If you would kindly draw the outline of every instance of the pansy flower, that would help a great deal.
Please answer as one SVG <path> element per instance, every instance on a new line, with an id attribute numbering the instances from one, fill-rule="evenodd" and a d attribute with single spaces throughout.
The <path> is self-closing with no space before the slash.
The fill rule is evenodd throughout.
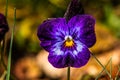
<path id="1" fill-rule="evenodd" d="M 82 14 L 84 15 L 76 15 L 71 18 L 70 18 L 67 22 L 65 18 L 56 18 L 50 19 L 45 21 L 39 26 L 37 34 L 39 38 L 41 47 L 42 47 L 47 51 L 49 52 L 48 60 L 54 67 L 59 68 L 70 67 L 74 67 L 78 68 L 85 65 L 88 61 L 90 57 L 90 52 L 88 48 L 89 48 L 94 45 L 94 44 L 96 41 L 95 33 L 94 30 L 95 20 L 92 16 Z"/>
<path id="2" fill-rule="evenodd" d="M 2 14 L 0 12 L 0 42 L 2 40 L 5 34 L 9 29 L 8 24 L 6 20 L 6 17 Z"/>

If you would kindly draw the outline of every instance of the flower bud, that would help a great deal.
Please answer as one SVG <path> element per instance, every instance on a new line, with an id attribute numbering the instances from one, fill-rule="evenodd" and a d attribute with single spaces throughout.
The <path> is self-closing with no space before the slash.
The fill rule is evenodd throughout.
<path id="1" fill-rule="evenodd" d="M 4 15 L 0 13 L 0 41 L 4 38 L 5 34 L 9 29 L 7 21 L 5 16 Z"/>
<path id="2" fill-rule="evenodd" d="M 65 11 L 64 19 L 65 17 L 67 21 L 71 19 L 73 16 L 77 15 L 84 14 L 84 10 L 80 1 L 81 0 L 71 0 L 71 1 L 68 7 L 66 13 Z"/>

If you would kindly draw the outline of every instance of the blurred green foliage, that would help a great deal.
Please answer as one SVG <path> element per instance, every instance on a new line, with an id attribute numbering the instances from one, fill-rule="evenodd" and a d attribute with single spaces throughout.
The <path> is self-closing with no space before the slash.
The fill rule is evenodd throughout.
<path id="1" fill-rule="evenodd" d="M 107 27 L 111 32 L 112 33 L 118 38 L 120 38 L 120 0 L 96 0 L 98 1 L 94 0 L 89 0 L 91 1 L 87 0 L 81 0 L 85 8 L 86 13 L 89 13 L 94 15 L 97 19 L 98 20 L 106 25 L 107 25 Z"/>

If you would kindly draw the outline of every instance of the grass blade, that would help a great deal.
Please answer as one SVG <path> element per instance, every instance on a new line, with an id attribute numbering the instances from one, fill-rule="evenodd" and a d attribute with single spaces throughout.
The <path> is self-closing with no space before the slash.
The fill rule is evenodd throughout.
<path id="1" fill-rule="evenodd" d="M 111 57 L 105 66 L 104 70 L 103 68 L 102 70 L 98 75 L 95 80 L 99 80 L 98 79 L 101 75 L 102 73 L 108 65 L 110 62 L 112 58 Z"/>
<path id="2" fill-rule="evenodd" d="M 16 7 L 14 10 L 14 24 L 12 30 L 11 39 L 9 52 L 8 60 L 7 73 L 6 80 L 10 80 L 10 74 L 11 62 L 12 49 L 13 39 L 14 32 L 16 21 Z"/>
<path id="3" fill-rule="evenodd" d="M 111 57 L 110 66 L 110 72 L 111 76 L 110 74 L 110 80 L 112 80 L 112 59 Z"/>
<path id="4" fill-rule="evenodd" d="M 101 64 L 101 66 L 105 71 L 108 75 L 110 78 L 111 75 L 110 74 L 105 68 L 100 61 L 96 58 L 94 54 L 91 53 L 91 54 L 98 63 L 100 66 Z"/>
<path id="5" fill-rule="evenodd" d="M 4 73 L 0 76 L 0 80 L 4 80 L 7 73 L 5 70 Z"/>
<path id="6" fill-rule="evenodd" d="M 6 18 L 7 18 L 8 12 L 8 0 L 6 0 L 6 4 L 5 13 Z"/>
<path id="7" fill-rule="evenodd" d="M 118 71 L 116 75 L 115 80 L 118 80 L 118 78 L 120 70 L 120 66 L 118 64 Z"/>

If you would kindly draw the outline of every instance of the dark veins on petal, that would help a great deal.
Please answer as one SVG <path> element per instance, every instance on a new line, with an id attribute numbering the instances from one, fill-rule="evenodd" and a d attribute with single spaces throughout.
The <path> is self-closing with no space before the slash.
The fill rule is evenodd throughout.
<path id="1" fill-rule="evenodd" d="M 47 20 L 44 22 L 39 26 L 37 36 L 38 34 L 39 40 L 42 42 L 40 43 L 41 47 L 42 47 L 49 52 L 48 60 L 54 67 L 58 68 L 62 68 L 67 67 L 69 66 L 78 68 L 85 65 L 89 60 L 90 56 L 90 52 L 88 48 L 94 45 L 96 39 L 94 31 L 94 27 L 95 21 L 93 17 L 89 15 L 85 15 L 81 4 L 79 0 L 71 0 L 71 2 L 64 16 L 64 18 L 55 18 Z"/>

